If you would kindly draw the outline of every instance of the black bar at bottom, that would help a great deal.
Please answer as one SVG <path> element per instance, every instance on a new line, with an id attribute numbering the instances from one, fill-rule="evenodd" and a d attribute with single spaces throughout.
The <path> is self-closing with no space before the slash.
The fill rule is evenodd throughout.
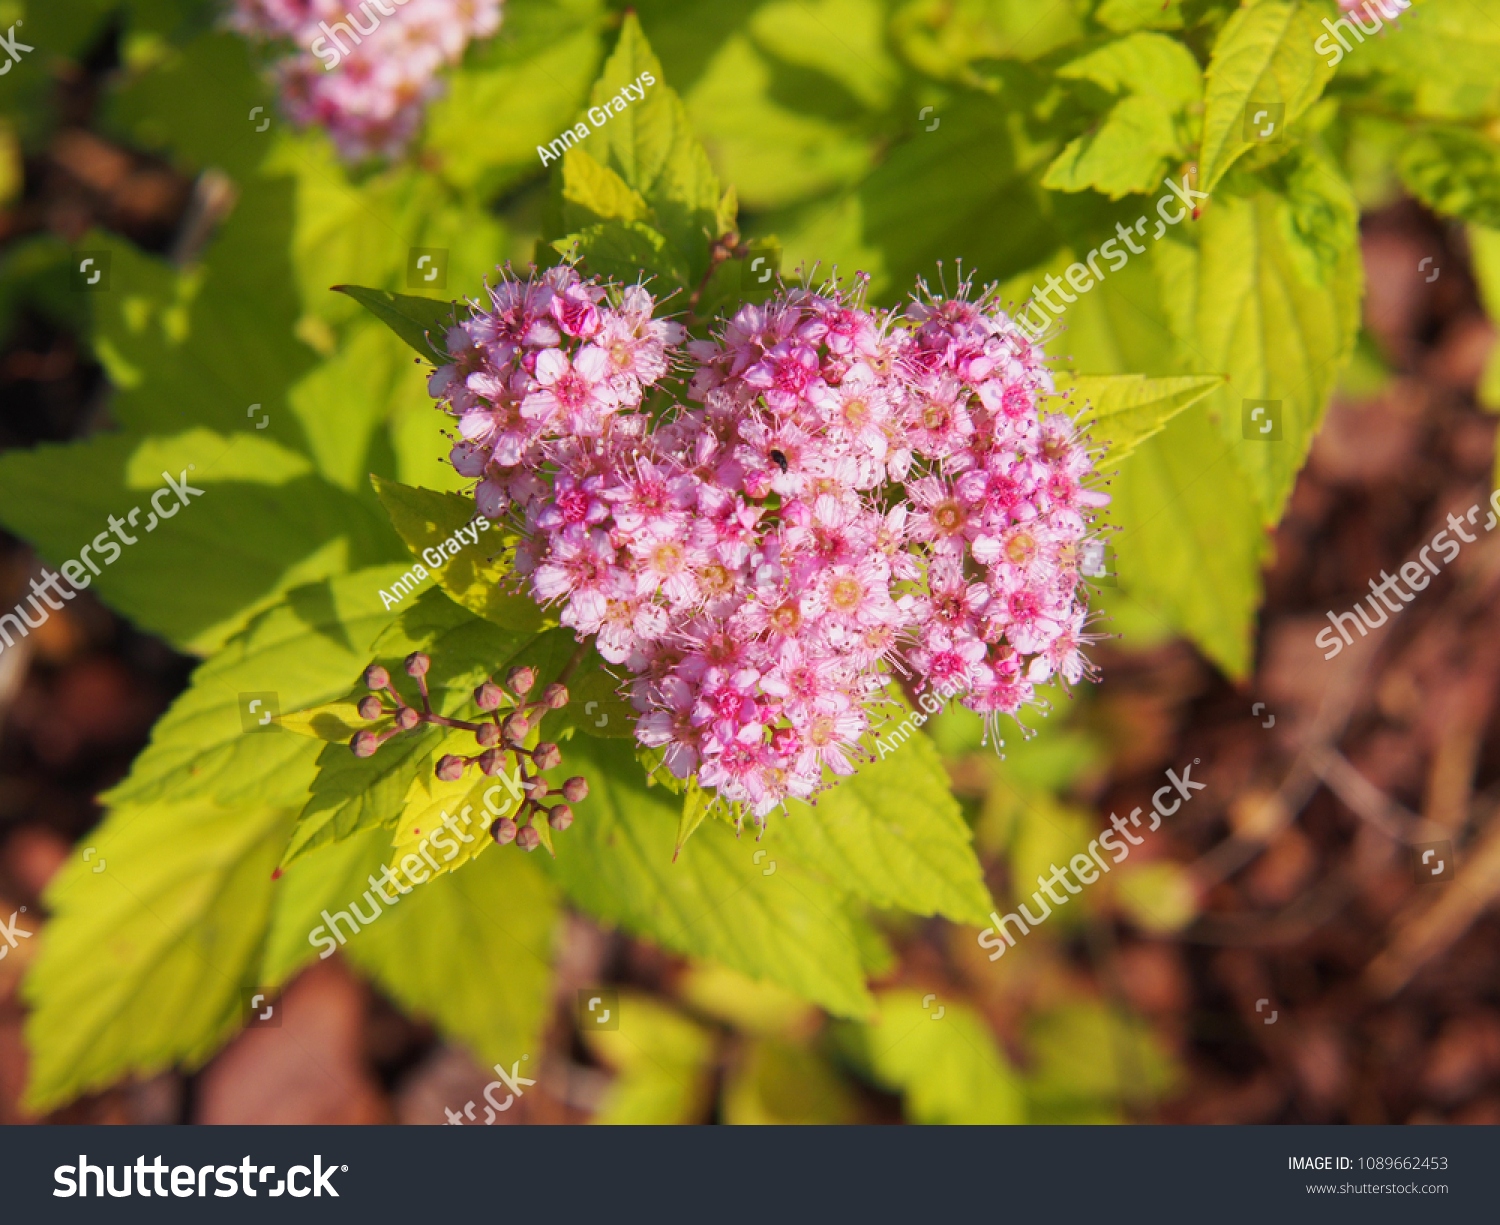
<path id="1" fill-rule="evenodd" d="M 1027 1217 L 1073 1222 L 1106 1214 L 1159 1222 L 1362 1222 L 1495 1218 L 1500 1132 L 1483 1127 L 1149 1127 L 613 1129 L 602 1128 L 60 1127 L 9 1127 L 0 1137 L 0 1215 L 11 1221 L 220 1221 L 257 1220 L 382 1221 L 546 1213 L 554 1221 L 685 1223 L 912 1222 Z M 79 1163 L 86 1165 L 85 1196 L 78 1195 Z"/>

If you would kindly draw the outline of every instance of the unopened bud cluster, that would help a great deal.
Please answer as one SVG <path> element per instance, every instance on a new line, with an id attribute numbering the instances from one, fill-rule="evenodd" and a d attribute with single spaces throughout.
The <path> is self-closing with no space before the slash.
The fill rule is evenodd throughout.
<path id="1" fill-rule="evenodd" d="M 432 710 L 426 677 L 431 660 L 419 651 L 407 657 L 404 670 L 418 685 L 421 710 L 405 701 L 385 668 L 373 663 L 364 673 L 363 682 L 372 691 L 356 705 L 361 718 L 373 721 L 390 718 L 393 725 L 382 731 L 363 729 L 353 736 L 350 747 L 357 756 L 369 757 L 394 736 L 427 723 L 474 732 L 479 751 L 472 755 L 445 754 L 436 762 L 435 774 L 441 781 L 457 781 L 473 766 L 491 778 L 513 769 L 525 796 L 515 815 L 498 817 L 489 830 L 500 845 L 513 842 L 530 852 L 542 842 L 533 820 L 543 818 L 556 832 L 566 830 L 573 822 L 572 806 L 588 796 L 588 781 L 575 775 L 555 789 L 542 774 L 561 765 L 562 755 L 558 744 L 542 740 L 529 748 L 526 743 L 547 710 L 560 710 L 570 699 L 564 683 L 550 683 L 532 698 L 538 679 L 531 667 L 512 668 L 503 686 L 488 680 L 474 690 L 473 703 L 485 717 L 476 723 L 442 716 Z"/>

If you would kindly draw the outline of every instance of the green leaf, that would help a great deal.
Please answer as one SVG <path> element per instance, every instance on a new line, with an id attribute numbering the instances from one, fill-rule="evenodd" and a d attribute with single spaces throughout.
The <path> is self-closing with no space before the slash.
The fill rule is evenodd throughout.
<path id="1" fill-rule="evenodd" d="M 876 1022 L 859 1028 L 846 1039 L 852 1054 L 866 1066 L 878 1082 L 903 1096 L 908 1121 L 924 1124 L 1013 1124 L 1025 1122 L 1025 1107 L 1020 1085 L 983 1018 L 967 1005 L 929 997 L 926 1006 L 917 991 L 883 991 L 878 997 L 879 1012 Z"/>
<path id="2" fill-rule="evenodd" d="M 1111 1123 L 1125 1120 L 1124 1106 L 1140 1109 L 1163 1097 L 1178 1079 L 1169 1055 L 1146 1023 L 1119 1010 L 1092 1003 L 1071 1003 L 1034 1015 L 1027 1027 L 1033 1062 L 1025 1089 L 1032 1119 L 1040 1123 Z M 1081 1049 L 1096 1053 L 1094 1058 L 1078 1059 Z"/>
<path id="3" fill-rule="evenodd" d="M 311 795 L 299 814 L 297 825 L 285 849 L 282 865 L 289 865 L 305 853 L 327 843 L 341 841 L 369 829 L 396 825 L 416 777 L 435 769 L 437 745 L 442 738 L 437 728 L 421 726 L 393 737 L 369 758 L 356 757 L 348 744 L 328 744 L 317 758 L 317 775 L 311 786 Z"/>
<path id="4" fill-rule="evenodd" d="M 362 910 L 369 914 L 377 908 L 370 877 L 378 878 L 390 840 L 384 830 L 372 830 L 318 849 L 281 871 L 261 959 L 259 982 L 261 986 L 275 992 L 311 961 L 334 954 L 329 947 L 323 911 L 349 913 L 350 901 L 357 899 Z M 351 935 L 349 926 L 341 923 L 336 934 L 345 941 L 358 940 L 362 932 Z M 367 889 L 373 893 L 371 902 L 365 902 L 362 895 Z"/>
<path id="5" fill-rule="evenodd" d="M 821 873 L 837 888 L 884 908 L 897 907 L 922 915 L 940 914 L 954 921 L 983 926 L 992 903 L 971 844 L 971 836 L 932 741 L 919 729 L 927 716 L 899 704 L 889 719 L 873 730 L 880 759 L 859 767 L 819 796 L 815 807 L 794 803 L 787 819 L 771 822 L 766 840 L 773 853 L 787 846 L 802 866 Z"/>
<path id="6" fill-rule="evenodd" d="M 507 1069 L 529 1053 L 530 1069 L 523 1061 L 521 1070 L 536 1078 L 542 1052 L 542 1026 L 550 1010 L 553 932 L 557 917 L 556 890 L 534 860 L 513 846 L 476 860 L 464 872 L 436 877 L 419 886 L 348 942 L 347 953 L 388 995 L 414 1015 L 431 1018 L 443 1032 L 464 1041 L 485 1064 L 500 1062 Z"/>
<path id="7" fill-rule="evenodd" d="M 668 284 L 662 291 L 686 287 L 692 283 L 691 271 L 678 253 L 659 232 L 639 222 L 605 222 L 555 241 L 552 246 L 560 254 L 579 261 L 588 273 L 623 282 L 636 280 L 644 270 L 666 279 Z"/>
<path id="8" fill-rule="evenodd" d="M 1267 526 L 1277 522 L 1326 409 L 1341 368 L 1353 352 L 1359 326 L 1362 280 L 1356 206 L 1346 183 L 1326 162 L 1302 152 L 1251 183 L 1251 195 L 1218 195 L 1196 228 L 1197 248 L 1174 234 L 1153 249 L 1183 362 L 1199 370 L 1226 372 L 1229 382 L 1206 402 L 1250 481 Z M 1245 434 L 1247 400 L 1280 402 L 1280 440 L 1262 441 Z"/>
<path id="9" fill-rule="evenodd" d="M 823 204 L 774 219 L 774 230 L 783 237 L 783 268 L 817 264 L 870 273 L 872 297 L 903 298 L 917 276 L 931 277 L 939 259 L 948 264 L 961 256 L 966 267 L 983 268 L 985 278 L 1002 278 L 1034 265 L 1060 242 L 1055 222 L 1040 208 L 1031 179 L 1059 152 L 1060 143 L 1036 141 L 1019 135 L 1007 112 L 990 97 L 960 96 L 942 109 L 940 128 L 894 145 L 887 157 L 854 191 Z M 1041 88 L 1041 80 L 1028 72 L 1017 83 L 1017 89 Z M 997 221 L 997 204 L 1003 201 L 1003 221 Z"/>
<path id="10" fill-rule="evenodd" d="M 1063 79 L 1090 81 L 1115 94 L 1127 93 L 1183 104 L 1195 103 L 1200 99 L 1203 89 L 1203 74 L 1191 51 L 1178 39 L 1154 33 L 1137 33 L 1105 43 L 1063 64 L 1056 72 Z"/>
<path id="11" fill-rule="evenodd" d="M 617 998 L 618 1017 L 611 1028 L 584 1027 L 583 1037 L 594 1056 L 618 1072 L 592 1121 L 598 1124 L 679 1124 L 699 1121 L 713 1091 L 709 1078 L 714 1052 L 713 1035 L 709 1030 L 642 993 L 622 992 Z"/>
<path id="12" fill-rule="evenodd" d="M 514 182 L 541 174 L 545 168 L 538 151 L 572 124 L 598 72 L 603 53 L 602 38 L 608 15 L 600 0 L 508 0 L 499 36 L 484 44 L 470 47 L 462 71 L 446 74 L 446 94 L 431 105 L 427 113 L 423 151 L 447 180 L 475 192 L 481 199 L 492 199 Z"/>
<path id="13" fill-rule="evenodd" d="M 646 21 L 656 46 L 676 70 L 684 55 L 702 55 L 702 29 L 711 11 L 723 32 L 692 84 L 683 84 L 684 104 L 713 162 L 747 207 L 759 210 L 799 202 L 856 183 L 874 164 L 882 133 L 874 129 L 870 116 L 886 111 L 902 78 L 886 36 L 887 16 L 884 0 L 772 0 L 746 12 L 747 6 L 677 6 L 676 13 L 647 12 Z"/>
<path id="14" fill-rule="evenodd" d="M 357 689 L 354 694 L 334 702 L 318 704 L 303 710 L 282 714 L 275 719 L 275 724 L 284 730 L 329 743 L 349 743 L 356 732 L 371 725 L 358 714 L 357 707 L 361 694 Z"/>
<path id="15" fill-rule="evenodd" d="M 1179 29 L 1183 28 L 1182 0 L 1104 0 L 1094 14 L 1095 20 L 1112 31 L 1120 33 L 1143 29 Z"/>
<path id="16" fill-rule="evenodd" d="M 648 223 L 652 213 L 645 200 L 613 170 L 600 164 L 582 148 L 570 149 L 563 162 L 563 219 L 567 230 L 578 230 L 609 220 Z"/>
<path id="17" fill-rule="evenodd" d="M 777 853 L 755 859 L 756 846 L 740 839 L 722 822 L 706 822 L 672 862 L 682 804 L 663 789 L 646 787 L 629 745 L 575 735 L 566 749 L 567 766 L 588 778 L 590 797 L 575 807 L 576 822 L 557 842 L 556 875 L 573 900 L 586 911 L 673 950 L 718 961 L 753 978 L 771 980 L 839 1015 L 867 1016 L 871 1001 L 865 989 L 854 929 L 836 894 Z"/>
<path id="18" fill-rule="evenodd" d="M 1232 679 L 1247 676 L 1250 670 L 1255 611 L 1260 601 L 1260 564 L 1269 553 L 1256 501 L 1234 455 L 1234 444 L 1226 444 L 1201 411 L 1195 408 L 1172 419 L 1162 432 L 1143 441 L 1123 464 L 1112 482 L 1110 516 L 1120 529 L 1114 536 L 1121 587 L 1163 608 Z"/>
<path id="19" fill-rule="evenodd" d="M 921 0 L 901 6 L 892 22 L 892 37 L 905 56 L 924 72 L 943 79 L 970 81 L 975 61 L 1008 59 L 1033 60 L 1079 39 L 1084 31 L 1083 22 L 1088 4 L 1070 0 L 1041 8 L 1032 0 Z"/>
<path id="20" fill-rule="evenodd" d="M 589 151 L 574 146 L 564 156 L 564 178 L 571 191 L 587 198 L 589 209 L 623 207 L 625 201 L 617 187 L 601 198 L 601 177 L 587 163 L 606 168 L 649 209 L 648 215 L 627 217 L 642 228 L 628 227 L 636 242 L 649 241 L 648 232 L 659 234 L 672 253 L 671 265 L 684 268 L 683 284 L 696 283 L 708 269 L 710 247 L 733 219 L 726 216 L 726 199 L 704 151 L 693 132 L 681 100 L 666 86 L 664 73 L 633 13 L 627 13 L 617 44 L 593 90 L 591 114 L 608 114 L 607 120 L 591 131 Z M 602 239 L 593 240 L 594 259 L 603 258 Z M 630 84 L 636 100 L 625 101 L 624 89 Z M 601 212 L 599 216 L 622 217 L 620 212 Z M 637 270 L 643 266 L 661 269 L 657 263 L 636 265 Z"/>
<path id="21" fill-rule="evenodd" d="M 472 771 L 456 781 L 441 780 L 426 769 L 412 778 L 384 860 L 393 872 L 409 872 L 400 862 L 408 856 L 418 856 L 418 866 L 409 870 L 437 875 L 455 871 L 495 845 L 488 831 L 496 816 L 486 807 L 484 795 L 491 794 L 494 810 L 514 816 L 511 792 L 499 778 Z M 472 752 L 476 743 L 471 735 L 458 730 L 446 740 L 437 752 Z M 432 858 L 424 864 L 424 851 L 430 855 L 434 849 L 442 853 L 442 859 Z M 444 816 L 450 817 L 456 833 L 443 830 Z M 538 822 L 539 834 L 546 822 Z"/>
<path id="22" fill-rule="evenodd" d="M 1489 227 L 1500 226 L 1500 143 L 1477 131 L 1463 128 L 1430 128 L 1416 135 L 1401 153 L 1400 174 L 1408 189 L 1437 213 Z"/>
<path id="23" fill-rule="evenodd" d="M 1380 36 L 1362 38 L 1349 53 L 1330 38 L 1330 52 L 1346 73 L 1369 74 L 1399 95 L 1399 113 L 1454 120 L 1475 120 L 1500 115 L 1500 82 L 1495 75 L 1495 62 L 1500 53 L 1500 25 L 1488 0 L 1444 0 L 1439 4 L 1427 3 L 1397 23 L 1390 23 Z"/>
<path id="24" fill-rule="evenodd" d="M 269 149 L 275 134 L 257 131 L 257 124 L 246 120 L 253 106 L 262 105 L 264 114 L 275 116 L 274 95 L 253 64 L 254 53 L 245 38 L 223 30 L 211 30 L 180 47 L 169 48 L 155 40 L 154 51 L 162 57 L 147 70 L 125 74 L 120 86 L 103 92 L 101 101 L 106 127 L 125 136 L 125 143 L 143 149 L 159 151 L 182 172 L 195 173 L 211 165 L 240 179 L 252 174 Z M 134 4 L 131 25 L 138 27 L 142 6 Z M 44 4 L 33 7 L 44 10 L 64 7 Z"/>
<path id="25" fill-rule="evenodd" d="M 705 791 L 699 786 L 695 778 L 688 780 L 684 787 L 682 810 L 678 828 L 676 847 L 673 854 L 674 863 L 683 847 L 709 813 L 715 797 L 713 793 Z"/>
<path id="26" fill-rule="evenodd" d="M 1156 98 L 1133 96 L 1120 100 L 1097 129 L 1070 142 L 1048 168 L 1040 183 L 1046 189 L 1073 192 L 1093 189 L 1113 199 L 1152 190 L 1182 147 L 1176 132 L 1175 107 Z"/>
<path id="27" fill-rule="evenodd" d="M 300 707 L 312 707 L 348 693 L 351 682 L 369 662 L 372 645 L 391 619 L 376 599 L 380 583 L 389 581 L 396 570 L 381 568 L 297 588 L 195 671 L 190 684 L 153 728 L 151 743 L 137 758 L 128 777 L 103 797 L 107 803 L 143 806 L 172 801 L 213 800 L 227 804 L 260 802 L 299 808 L 315 772 L 319 740 L 278 730 L 247 733 L 248 701 L 240 696 L 273 693 L 284 716 Z"/>
<path id="28" fill-rule="evenodd" d="M 1178 631 L 1190 637 L 1232 677 L 1247 673 L 1254 618 L 1260 595 L 1260 565 L 1266 546 L 1261 514 L 1247 480 L 1200 403 L 1171 419 L 1160 433 L 1146 438 L 1120 465 L 1110 487 L 1119 587 L 1105 589 L 1092 601 L 1110 612 L 1131 641 L 1155 641 Z M 1152 260 L 1135 259 L 1068 309 L 1068 347 L 1077 370 L 1171 376 L 1212 368 L 1194 353 L 1179 361 Z"/>
<path id="29" fill-rule="evenodd" d="M 279 882 L 259 983 L 273 991 L 315 957 L 332 954 L 324 911 L 350 913 L 350 901 L 377 920 L 354 933 L 341 918 L 338 932 L 343 953 L 405 1007 L 433 1019 L 445 1033 L 467 1042 L 483 1062 L 502 1061 L 507 1068 L 528 1051 L 535 1061 L 550 979 L 551 936 L 556 914 L 555 888 L 522 852 L 490 854 L 464 874 L 431 879 L 403 894 L 382 886 L 396 904 L 384 905 L 372 886 L 388 855 L 388 836 L 384 830 L 370 830 L 302 857 L 284 872 Z"/>
<path id="30" fill-rule="evenodd" d="M 1473 269 L 1483 303 L 1491 320 L 1500 324 L 1500 231 L 1472 225 L 1468 230 L 1473 258 Z M 1492 411 L 1500 410 L 1500 348 L 1492 350 L 1478 391 L 1479 402 Z"/>
<path id="31" fill-rule="evenodd" d="M 198 1067 L 242 1021 L 255 983 L 256 958 L 273 893 L 272 871 L 289 826 L 290 811 L 255 801 L 228 806 L 201 799 L 117 806 L 88 839 L 92 863 L 84 862 L 82 846 L 49 887 L 45 898 L 53 917 L 42 937 L 39 956 L 25 982 L 24 993 L 31 1007 L 26 1026 L 30 1066 L 26 1104 L 40 1112 L 132 1073 L 147 1077 L 179 1062 Z"/>
<path id="32" fill-rule="evenodd" d="M 813 1051 L 778 1039 L 759 1039 L 749 1042 L 747 1051 L 731 1072 L 721 1100 L 724 1123 L 731 1125 L 846 1124 L 858 1121 L 857 1101 L 826 1060 Z"/>
<path id="33" fill-rule="evenodd" d="M 1195 375 L 1156 379 L 1140 375 L 1062 376 L 1055 381 L 1059 392 L 1071 392 L 1073 403 L 1085 405 L 1077 420 L 1080 427 L 1092 427 L 1094 441 L 1108 444 L 1095 466 L 1102 471 L 1132 453 L 1141 442 L 1159 432 L 1170 419 L 1223 385 L 1224 378 L 1214 375 Z"/>
<path id="34" fill-rule="evenodd" d="M 528 595 L 510 593 L 511 565 L 498 557 L 515 547 L 516 536 L 493 530 L 489 521 L 476 514 L 472 496 L 421 489 L 372 476 L 373 487 L 390 516 L 394 528 L 413 555 L 431 569 L 442 590 L 456 603 L 508 630 L 535 632 L 551 621 Z"/>
<path id="35" fill-rule="evenodd" d="M 454 302 L 424 298 L 349 285 L 335 285 L 333 290 L 351 297 L 387 326 L 422 357 L 436 365 L 447 364 L 449 359 L 443 349 L 443 335 L 456 318 L 467 317 L 467 309 L 456 307 Z"/>
<path id="36" fill-rule="evenodd" d="M 1156 188 L 1164 172 L 1185 153 L 1188 137 L 1187 107 L 1199 101 L 1203 90 L 1202 74 L 1191 52 L 1178 40 L 1154 33 L 1138 33 L 1106 43 L 1062 65 L 1057 71 L 1061 79 L 1087 81 L 1120 97 L 1098 127 L 1070 142 L 1052 163 L 1041 181 L 1044 188 L 1074 192 L 1092 188 L 1114 199 Z"/>
<path id="37" fill-rule="evenodd" d="M 1320 96 L 1334 72 L 1313 46 L 1326 32 L 1319 19 L 1319 7 L 1296 0 L 1253 0 L 1236 11 L 1218 36 L 1208 67 L 1199 172 L 1199 190 L 1212 191 L 1235 161 L 1259 142 L 1246 136 L 1246 115 L 1252 104 L 1285 106 L 1282 131 L 1294 124 Z"/>

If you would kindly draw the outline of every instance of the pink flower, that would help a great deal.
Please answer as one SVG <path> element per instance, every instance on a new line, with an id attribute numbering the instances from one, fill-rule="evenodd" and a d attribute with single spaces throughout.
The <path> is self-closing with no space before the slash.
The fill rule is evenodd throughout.
<path id="1" fill-rule="evenodd" d="M 536 359 L 535 377 L 539 388 L 521 402 L 522 415 L 550 429 L 574 434 L 598 434 L 604 420 L 616 406 L 615 395 L 608 382 L 608 363 L 603 351 L 593 346 L 587 346 L 580 351 L 572 362 L 558 349 L 544 349 Z"/>
<path id="2" fill-rule="evenodd" d="M 325 127 L 346 162 L 400 155 L 420 127 L 424 105 L 442 91 L 437 73 L 460 60 L 470 40 L 492 36 L 500 25 L 501 0 L 406 0 L 403 6 L 352 0 L 235 0 L 226 24 L 253 40 L 287 45 L 288 53 L 272 68 L 284 110 L 295 125 Z M 336 23 L 334 38 L 325 37 L 321 23 Z"/>
<path id="3" fill-rule="evenodd" d="M 518 534 L 514 579 L 630 675 L 638 742 L 663 751 L 668 767 L 761 819 L 791 799 L 808 799 L 854 768 L 879 695 L 898 673 L 953 694 L 992 724 L 1036 701 L 1035 685 L 1092 677 L 1077 557 L 1107 496 L 1095 488 L 1091 452 L 1068 418 L 1042 411 L 1053 389 L 1043 358 L 986 294 L 918 301 L 901 317 L 868 312 L 857 291 L 786 289 L 766 304 L 744 307 L 709 341 L 690 341 L 689 394 L 702 406 L 642 409 L 643 396 L 682 360 L 682 327 L 653 317 L 654 301 L 641 285 L 619 291 L 561 266 L 526 282 L 506 274 L 447 343 L 454 359 L 434 372 L 429 389 L 459 422 L 454 467 L 474 479 L 481 514 L 508 517 Z"/>

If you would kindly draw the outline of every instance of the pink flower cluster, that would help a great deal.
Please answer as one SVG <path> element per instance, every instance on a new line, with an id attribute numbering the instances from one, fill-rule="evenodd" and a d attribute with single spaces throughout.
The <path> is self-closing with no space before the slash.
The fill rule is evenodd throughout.
<path id="1" fill-rule="evenodd" d="M 515 569 L 533 596 L 630 674 L 638 742 L 663 751 L 668 769 L 763 817 L 790 798 L 811 799 L 832 775 L 851 774 L 874 709 L 896 673 L 910 677 L 917 692 L 939 685 L 991 722 L 1036 701 L 1034 686 L 1059 675 L 1070 683 L 1091 674 L 1079 564 L 1091 517 L 1109 498 L 1091 487 L 1092 457 L 1067 416 L 1040 412 L 1052 383 L 1042 355 L 987 294 L 938 299 L 926 293 L 902 315 L 866 310 L 862 290 L 788 288 L 764 305 L 747 305 L 711 340 L 687 343 L 678 324 L 654 318 L 655 302 L 643 287 L 614 290 L 559 267 L 527 282 L 504 276 L 483 307 L 446 337 L 453 362 L 434 371 L 429 390 L 459 421 L 451 462 L 477 485 L 479 512 L 513 519 L 521 535 Z M 646 410 L 642 395 L 685 358 L 693 364 L 687 403 Z"/>
<path id="2" fill-rule="evenodd" d="M 297 49 L 278 62 L 274 71 L 284 110 L 295 125 L 325 127 L 344 159 L 353 162 L 373 156 L 390 157 L 400 154 L 417 131 L 425 104 L 440 92 L 439 70 L 460 60 L 470 40 L 491 36 L 500 26 L 501 0 L 271 0 L 235 0 L 228 24 L 239 32 L 260 41 L 292 42 Z"/>

